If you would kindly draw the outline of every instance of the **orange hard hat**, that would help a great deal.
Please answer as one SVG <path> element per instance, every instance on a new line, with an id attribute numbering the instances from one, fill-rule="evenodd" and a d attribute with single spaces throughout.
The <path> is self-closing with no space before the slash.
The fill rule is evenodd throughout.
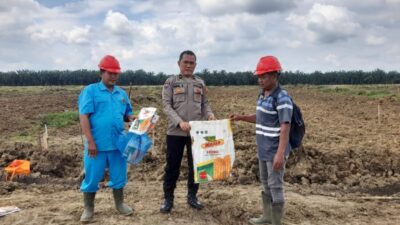
<path id="1" fill-rule="evenodd" d="M 265 56 L 261 57 L 257 65 L 256 70 L 253 74 L 258 76 L 269 72 L 275 72 L 273 71 L 279 72 L 282 70 L 281 66 L 277 58 L 273 56 Z"/>
<path id="2" fill-rule="evenodd" d="M 116 73 L 120 73 L 121 71 L 120 65 L 118 61 L 115 57 L 110 55 L 105 55 L 101 60 L 98 66 L 101 69 L 109 72 Z"/>

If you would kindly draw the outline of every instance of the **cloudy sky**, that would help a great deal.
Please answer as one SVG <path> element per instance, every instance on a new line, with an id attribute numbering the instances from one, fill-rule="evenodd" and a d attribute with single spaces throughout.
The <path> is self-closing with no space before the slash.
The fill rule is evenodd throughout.
<path id="1" fill-rule="evenodd" d="M 323 0 L 319 1 L 309 0 L 170 0 L 69 0 L 9 0 L 0 2 L 0 72 L 27 69 L 36 70 L 95 69 L 101 57 L 107 54 L 115 55 L 120 61 L 123 70 L 143 70 L 171 74 L 178 72 L 176 62 L 180 52 L 187 49 L 193 50 L 198 56 L 198 70 L 253 71 L 259 58 L 264 55 L 274 55 L 279 58 L 284 70 L 311 72 L 316 70 L 321 71 L 346 70 L 372 70 L 379 68 L 387 71 L 400 70 L 400 0 Z"/>

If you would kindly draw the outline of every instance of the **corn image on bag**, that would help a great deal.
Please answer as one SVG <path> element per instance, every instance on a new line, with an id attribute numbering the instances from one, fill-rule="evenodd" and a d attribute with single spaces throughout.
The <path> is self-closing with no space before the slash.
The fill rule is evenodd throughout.
<path id="1" fill-rule="evenodd" d="M 226 120 L 198 121 L 190 121 L 191 130 L 190 133 L 192 140 L 192 152 L 194 168 L 195 183 L 203 183 L 215 180 L 226 180 L 230 175 L 235 158 L 235 154 L 232 129 L 229 120 L 225 119 Z"/>

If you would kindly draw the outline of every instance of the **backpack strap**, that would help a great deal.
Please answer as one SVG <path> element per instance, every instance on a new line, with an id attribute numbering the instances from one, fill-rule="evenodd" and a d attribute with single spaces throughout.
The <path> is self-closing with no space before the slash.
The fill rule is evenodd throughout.
<path id="1" fill-rule="evenodd" d="M 278 102 L 278 97 L 280 93 L 282 90 L 282 89 L 279 85 L 275 91 L 274 89 L 274 92 L 270 95 L 272 96 L 274 101 L 274 106 L 276 110 Z"/>

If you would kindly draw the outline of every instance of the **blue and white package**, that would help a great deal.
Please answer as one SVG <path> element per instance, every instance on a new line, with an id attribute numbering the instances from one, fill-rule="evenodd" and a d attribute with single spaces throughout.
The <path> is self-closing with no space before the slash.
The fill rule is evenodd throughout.
<path id="1" fill-rule="evenodd" d="M 151 146 L 152 145 L 152 141 L 151 140 L 146 133 L 142 134 L 138 134 L 130 132 L 128 132 L 120 136 L 117 142 L 117 147 L 121 152 L 123 156 L 127 161 L 129 163 L 134 165 L 140 163 L 143 158 Z"/>

